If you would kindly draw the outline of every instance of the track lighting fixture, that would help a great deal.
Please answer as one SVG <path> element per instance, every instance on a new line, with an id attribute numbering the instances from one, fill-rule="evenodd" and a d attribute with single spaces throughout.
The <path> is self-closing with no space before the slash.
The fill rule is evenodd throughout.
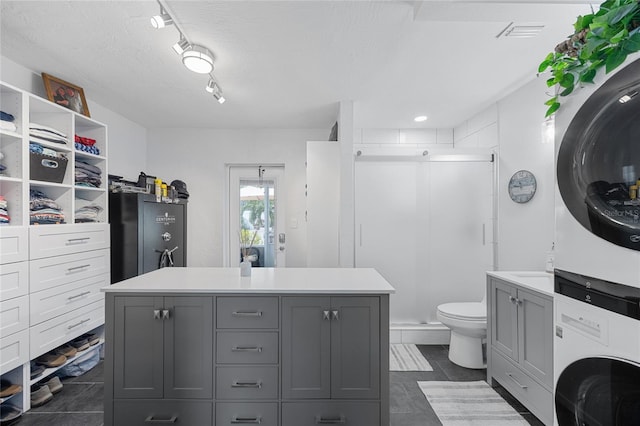
<path id="1" fill-rule="evenodd" d="M 190 48 L 190 44 L 182 34 L 180 34 L 180 38 L 178 42 L 175 43 L 172 47 L 175 52 L 179 55 L 182 55 L 184 51 L 188 50 Z"/>
<path id="2" fill-rule="evenodd" d="M 163 4 L 165 0 L 156 0 L 160 8 L 160 14 L 151 18 L 151 23 L 154 28 L 159 29 L 169 25 L 174 25 L 179 35 L 179 40 L 172 45 L 172 49 L 180 56 L 184 65 L 191 71 L 201 74 L 209 74 L 210 78 L 206 87 L 207 92 L 212 93 L 216 100 L 221 104 L 226 102 L 221 89 L 212 73 L 214 66 L 214 56 L 206 47 L 192 43 L 188 40 L 179 23 L 175 21 Z"/>
<path id="3" fill-rule="evenodd" d="M 206 74 L 210 73 L 213 69 L 213 55 L 204 47 L 197 45 L 191 45 L 190 49 L 186 50 L 182 53 L 182 63 L 190 70 L 197 73 Z"/>
<path id="4" fill-rule="evenodd" d="M 151 18 L 151 24 L 154 28 L 159 29 L 163 28 L 166 26 L 173 24 L 173 20 L 169 14 L 167 14 L 161 4 L 160 6 L 160 14 L 156 15 Z"/>

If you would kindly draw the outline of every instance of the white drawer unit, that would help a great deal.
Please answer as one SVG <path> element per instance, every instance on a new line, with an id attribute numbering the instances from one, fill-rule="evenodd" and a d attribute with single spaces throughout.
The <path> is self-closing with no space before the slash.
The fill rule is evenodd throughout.
<path id="1" fill-rule="evenodd" d="M 31 260 L 101 249 L 109 247 L 110 243 L 109 224 L 99 223 L 97 224 L 80 224 L 37 226 L 31 227 L 29 234 L 29 251 Z"/>
<path id="2" fill-rule="evenodd" d="M 110 267 L 110 254 L 108 249 L 103 249 L 74 254 L 34 260 L 30 262 L 30 289 L 31 293 L 44 290 L 49 289 L 83 279 L 103 274 L 108 274 Z"/>
<path id="3" fill-rule="evenodd" d="M 0 265 L 0 301 L 2 301 L 26 295 L 28 294 L 29 286 L 29 267 L 28 262 L 19 262 L 15 263 L 12 263 Z"/>
<path id="4" fill-rule="evenodd" d="M 0 264 L 24 261 L 28 260 L 29 252 L 29 232 L 27 227 L 9 226 L 0 227 Z"/>
<path id="5" fill-rule="evenodd" d="M 3 374 L 29 361 L 29 330 L 24 330 L 19 332 L 0 338 L 0 374 Z"/>
<path id="6" fill-rule="evenodd" d="M 50 320 L 34 326 L 30 327 L 30 357 L 33 359 L 75 338 L 76 337 L 97 327 L 104 323 L 104 303 L 100 301 L 85 306 L 74 311 L 54 318 Z"/>
<path id="7" fill-rule="evenodd" d="M 29 324 L 29 309 L 28 296 L 23 296 L 11 299 L 6 301 L 0 302 L 0 336 L 6 336 L 28 328 Z"/>
<path id="8" fill-rule="evenodd" d="M 101 288 L 109 285 L 109 274 L 103 274 L 97 276 L 86 278 L 56 287 L 33 293 L 30 294 L 29 300 L 30 323 L 32 326 L 72 311 L 86 305 L 104 300 L 104 294 L 100 290 Z"/>

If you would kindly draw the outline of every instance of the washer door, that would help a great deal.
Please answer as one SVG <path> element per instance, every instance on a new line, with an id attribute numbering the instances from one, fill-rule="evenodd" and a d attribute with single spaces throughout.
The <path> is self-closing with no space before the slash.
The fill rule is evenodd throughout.
<path id="1" fill-rule="evenodd" d="M 621 426 L 640 425 L 640 364 L 609 358 L 585 358 L 570 364 L 561 374 L 557 382 L 555 398 L 556 414 L 559 426 Z"/>
<path id="2" fill-rule="evenodd" d="M 569 211 L 583 226 L 594 234 L 617 245 L 640 251 L 640 188 L 636 189 L 635 200 L 631 186 L 640 181 L 640 60 L 636 60 L 619 71 L 590 96 L 572 120 L 565 134 L 559 149 L 557 165 L 557 176 L 560 193 Z"/>

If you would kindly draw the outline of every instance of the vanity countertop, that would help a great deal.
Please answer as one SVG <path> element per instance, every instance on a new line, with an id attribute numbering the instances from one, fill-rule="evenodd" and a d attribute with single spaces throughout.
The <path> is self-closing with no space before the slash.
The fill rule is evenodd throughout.
<path id="1" fill-rule="evenodd" d="M 103 288 L 102 292 L 151 293 L 299 293 L 354 294 L 395 294 L 395 290 L 374 268 L 252 268 L 251 277 L 240 277 L 240 268 L 234 267 L 219 268 L 207 267 L 176 267 L 174 268 L 164 268 L 125 280 Z"/>
<path id="2" fill-rule="evenodd" d="M 553 297 L 554 293 L 554 277 L 552 273 L 541 271 L 488 271 L 487 275 L 542 293 Z"/>

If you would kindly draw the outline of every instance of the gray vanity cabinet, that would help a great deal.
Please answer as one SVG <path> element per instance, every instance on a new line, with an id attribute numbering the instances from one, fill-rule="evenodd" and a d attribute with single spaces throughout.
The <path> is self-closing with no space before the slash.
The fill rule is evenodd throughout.
<path id="1" fill-rule="evenodd" d="M 283 399 L 378 399 L 380 395 L 380 313 L 378 297 L 328 297 L 311 296 L 307 297 L 284 297 L 282 303 L 282 387 Z"/>
<path id="2" fill-rule="evenodd" d="M 213 356 L 213 297 L 118 296 L 114 300 L 115 322 L 113 395 L 115 399 L 211 399 L 213 395 L 213 366 L 211 361 Z"/>
<path id="3" fill-rule="evenodd" d="M 553 402 L 552 398 L 553 380 L 553 301 L 550 296 L 494 277 L 488 277 L 488 296 L 488 339 L 489 347 L 487 353 L 488 362 L 487 371 L 489 384 L 498 382 L 512 394 L 545 424 L 552 424 L 553 414 Z"/>

